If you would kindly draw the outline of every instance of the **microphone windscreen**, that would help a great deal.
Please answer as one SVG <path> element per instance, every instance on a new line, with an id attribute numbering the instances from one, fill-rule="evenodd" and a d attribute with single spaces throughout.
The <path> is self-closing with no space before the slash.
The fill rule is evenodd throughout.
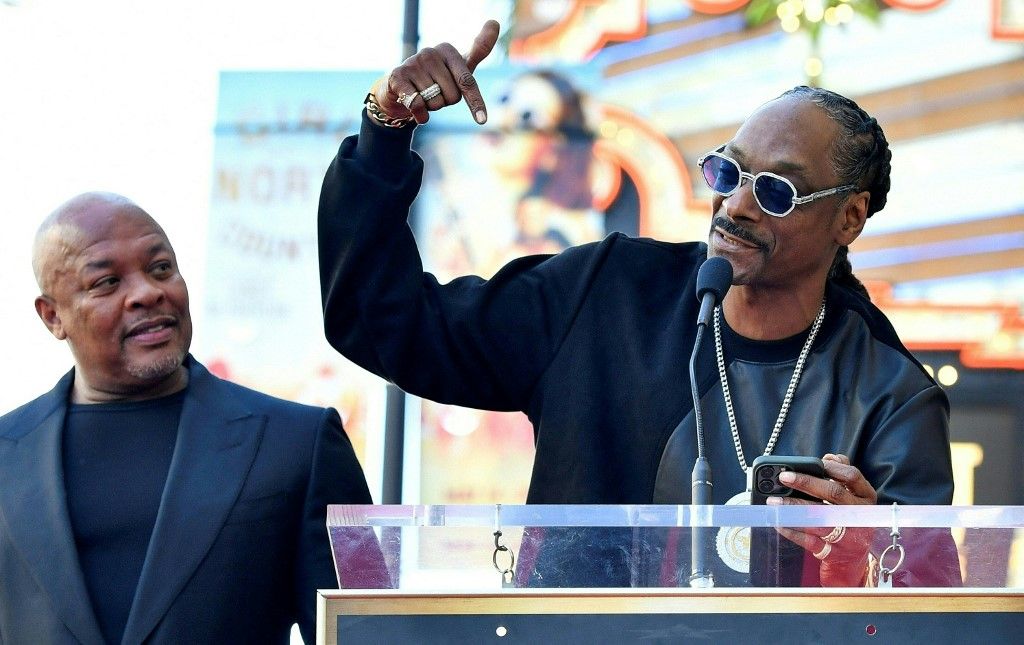
<path id="1" fill-rule="evenodd" d="M 707 259 L 700 267 L 698 271 L 696 286 L 696 296 L 698 301 L 702 301 L 705 294 L 709 292 L 713 294 L 716 302 L 721 302 L 732 284 L 733 270 L 731 264 L 724 258 L 715 256 Z"/>

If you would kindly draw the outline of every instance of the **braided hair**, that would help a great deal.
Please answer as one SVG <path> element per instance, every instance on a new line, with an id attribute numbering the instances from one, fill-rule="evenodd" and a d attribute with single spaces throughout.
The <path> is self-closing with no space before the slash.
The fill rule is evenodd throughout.
<path id="1" fill-rule="evenodd" d="M 879 124 L 852 100 L 834 92 L 816 87 L 798 86 L 783 93 L 780 97 L 793 97 L 810 101 L 824 110 L 832 120 L 836 122 L 841 131 L 831 147 L 831 159 L 834 170 L 842 183 L 856 185 L 856 190 L 870 192 L 867 217 L 884 208 L 890 187 L 891 155 L 887 140 Z M 853 272 L 848 257 L 848 246 L 841 246 L 838 250 L 829 273 L 829 279 L 868 298 L 867 290 Z"/>

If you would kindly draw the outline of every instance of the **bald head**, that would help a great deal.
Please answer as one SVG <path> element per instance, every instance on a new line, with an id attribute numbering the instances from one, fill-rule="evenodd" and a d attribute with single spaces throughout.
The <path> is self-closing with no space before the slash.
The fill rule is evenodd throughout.
<path id="1" fill-rule="evenodd" d="M 32 258 L 32 267 L 38 285 L 43 295 L 52 292 L 54 278 L 60 273 L 67 258 L 90 236 L 103 236 L 114 224 L 116 219 L 138 218 L 147 222 L 166 238 L 164 231 L 149 214 L 125 196 L 108 192 L 88 192 L 75 196 L 62 204 L 45 218 L 38 229 L 34 239 Z"/>

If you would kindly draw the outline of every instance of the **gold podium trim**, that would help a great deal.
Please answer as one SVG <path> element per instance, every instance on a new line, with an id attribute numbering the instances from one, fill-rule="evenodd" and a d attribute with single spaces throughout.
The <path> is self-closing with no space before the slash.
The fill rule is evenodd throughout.
<path id="1" fill-rule="evenodd" d="M 665 614 L 758 613 L 931 613 L 1024 612 L 1024 590 L 996 588 L 950 589 L 739 589 L 674 589 L 511 589 L 492 592 L 411 592 L 399 590 L 318 590 L 317 643 L 323 645 L 337 644 L 337 616 L 342 615 L 585 614 L 630 614 L 653 613 Z"/>

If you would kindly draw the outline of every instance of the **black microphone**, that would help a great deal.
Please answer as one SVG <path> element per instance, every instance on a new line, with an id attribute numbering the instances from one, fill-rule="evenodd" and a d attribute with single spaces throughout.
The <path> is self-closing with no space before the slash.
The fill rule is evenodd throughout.
<path id="1" fill-rule="evenodd" d="M 712 500 L 712 477 L 710 465 L 705 456 L 704 433 L 695 365 L 705 330 L 710 323 L 715 308 L 723 299 L 731 285 L 733 273 L 732 266 L 726 259 L 719 257 L 710 257 L 699 267 L 696 286 L 696 296 L 701 303 L 698 316 L 696 337 L 689 365 L 689 369 L 696 427 L 697 447 L 697 457 L 691 475 L 691 505 L 710 505 Z M 707 566 L 707 553 L 709 544 L 707 527 L 693 527 L 691 535 L 691 574 L 689 581 L 692 587 L 714 587 L 713 577 Z"/>
<path id="2" fill-rule="evenodd" d="M 706 327 L 710 322 L 714 307 L 721 302 L 731 286 L 733 271 L 731 264 L 725 259 L 721 257 L 710 257 L 699 267 L 696 286 L 696 296 L 701 305 L 698 317 L 698 333 L 701 326 Z"/>

